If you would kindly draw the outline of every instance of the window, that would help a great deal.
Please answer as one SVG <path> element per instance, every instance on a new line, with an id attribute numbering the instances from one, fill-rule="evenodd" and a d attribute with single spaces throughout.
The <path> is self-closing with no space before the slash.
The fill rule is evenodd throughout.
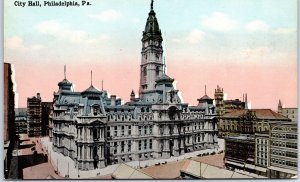
<path id="1" fill-rule="evenodd" d="M 146 65 L 143 69 L 144 76 L 147 76 L 147 70 Z"/>
<path id="2" fill-rule="evenodd" d="M 128 126 L 128 135 L 131 135 L 131 126 Z"/>
<path id="3" fill-rule="evenodd" d="M 139 141 L 139 150 L 143 149 L 142 148 L 142 141 Z"/>
<path id="4" fill-rule="evenodd" d="M 152 134 L 152 126 L 149 126 L 149 134 Z"/>
<path id="5" fill-rule="evenodd" d="M 121 144 L 121 152 L 124 152 L 124 141 L 122 141 Z"/>
<path id="6" fill-rule="evenodd" d="M 117 146 L 118 146 L 116 141 L 115 143 L 114 141 L 114 154 L 117 154 Z"/>
<path id="7" fill-rule="evenodd" d="M 139 126 L 139 135 L 142 135 L 142 126 Z"/>
<path id="8" fill-rule="evenodd" d="M 159 76 L 159 71 L 160 73 L 158 65 L 156 68 L 156 76 Z"/>
<path id="9" fill-rule="evenodd" d="M 118 132 L 118 127 L 116 125 L 114 128 L 114 136 L 117 136 Z"/>
<path id="10" fill-rule="evenodd" d="M 148 149 L 147 148 L 147 140 L 144 140 L 144 150 Z"/>
<path id="11" fill-rule="evenodd" d="M 131 141 L 128 141 L 128 152 L 132 151 L 131 150 Z"/>
<path id="12" fill-rule="evenodd" d="M 111 136 L 110 131 L 110 127 L 107 127 L 107 136 L 110 137 Z"/>
<path id="13" fill-rule="evenodd" d="M 147 135 L 147 131 L 148 127 L 146 125 L 144 128 L 144 134 Z"/>
<path id="14" fill-rule="evenodd" d="M 124 126 L 121 126 L 121 135 L 124 136 L 124 132 L 125 128 Z"/>
<path id="15" fill-rule="evenodd" d="M 149 149 L 152 149 L 152 139 L 150 139 L 149 142 Z"/>

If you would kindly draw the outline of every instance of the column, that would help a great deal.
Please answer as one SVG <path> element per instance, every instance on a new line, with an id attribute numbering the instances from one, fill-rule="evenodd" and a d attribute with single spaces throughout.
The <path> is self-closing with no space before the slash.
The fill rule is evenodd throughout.
<path id="1" fill-rule="evenodd" d="M 84 141 L 86 137 L 85 136 L 85 127 L 82 127 L 82 138 Z"/>

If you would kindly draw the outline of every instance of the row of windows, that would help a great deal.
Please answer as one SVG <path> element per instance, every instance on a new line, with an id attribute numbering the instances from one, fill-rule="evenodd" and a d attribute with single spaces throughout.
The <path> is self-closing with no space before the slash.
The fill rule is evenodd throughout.
<path id="1" fill-rule="evenodd" d="M 263 165 L 267 165 L 267 159 L 262 159 L 258 157 L 257 158 L 257 163 Z"/>
<path id="2" fill-rule="evenodd" d="M 123 140 L 120 144 L 121 148 L 121 153 L 124 153 L 125 151 L 125 143 Z M 132 147 L 131 141 L 127 141 L 127 152 L 131 152 L 131 145 Z M 117 152 L 118 146 L 118 142 L 114 142 L 114 154 L 117 154 L 118 150 Z"/>
<path id="3" fill-rule="evenodd" d="M 272 144 L 273 146 L 284 147 L 295 149 L 297 149 L 297 143 L 283 142 L 277 141 L 273 141 Z"/>
<path id="4" fill-rule="evenodd" d="M 279 159 L 272 159 L 272 162 L 275 163 L 283 165 L 292 166 L 293 167 L 297 167 L 297 162 L 287 161 Z"/>
<path id="5" fill-rule="evenodd" d="M 158 65 L 155 70 L 156 74 L 156 76 L 159 76 L 160 69 Z M 147 76 L 147 67 L 146 66 L 143 68 L 143 72 L 144 76 Z"/>
<path id="6" fill-rule="evenodd" d="M 149 135 L 147 134 L 151 135 L 153 132 L 153 126 L 151 125 L 149 126 L 141 126 L 137 127 L 139 128 L 139 135 Z"/>
<path id="7" fill-rule="evenodd" d="M 297 135 L 293 134 L 288 134 L 276 133 L 272 133 L 271 135 L 272 137 L 281 138 L 293 139 L 297 139 Z"/>
<path id="8" fill-rule="evenodd" d="M 107 127 L 107 130 L 108 136 L 118 136 L 118 132 L 120 127 L 120 136 L 125 136 L 125 127 L 124 125 L 120 126 L 115 126 L 114 125 L 113 130 L 111 133 L 110 128 L 112 127 Z M 131 135 L 131 127 L 129 124 L 127 127 L 126 125 L 127 130 L 127 134 L 126 135 L 129 136 Z"/>
<path id="9" fill-rule="evenodd" d="M 152 139 L 149 139 L 149 143 L 148 144 L 147 140 L 142 140 L 144 141 L 140 140 L 139 143 L 139 151 L 143 150 L 147 150 L 149 146 L 150 151 L 152 148 Z"/>

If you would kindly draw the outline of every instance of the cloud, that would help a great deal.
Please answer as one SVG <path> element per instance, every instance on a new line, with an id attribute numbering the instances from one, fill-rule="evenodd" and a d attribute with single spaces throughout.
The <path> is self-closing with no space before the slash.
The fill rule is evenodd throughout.
<path id="1" fill-rule="evenodd" d="M 5 48 L 14 50 L 29 51 L 35 51 L 40 50 L 44 48 L 44 46 L 39 44 L 35 44 L 29 45 L 31 44 L 25 44 L 23 39 L 19 37 L 15 36 L 13 37 L 11 37 L 6 40 L 4 45 L 5 47 Z"/>
<path id="2" fill-rule="evenodd" d="M 221 32 L 225 32 L 237 29 L 238 27 L 238 22 L 233 19 L 227 15 L 221 12 L 214 12 L 213 14 L 209 16 L 205 16 L 201 18 L 201 24 L 206 27 L 212 30 Z"/>
<path id="3" fill-rule="evenodd" d="M 104 11 L 98 15 L 89 15 L 89 17 L 105 22 L 115 21 L 119 19 L 121 17 L 121 13 L 115 10 L 111 9 L 109 10 Z"/>
<path id="4" fill-rule="evenodd" d="M 279 29 L 275 29 L 274 32 L 276 34 L 285 34 L 296 33 L 297 32 L 296 28 L 277 28 Z"/>
<path id="5" fill-rule="evenodd" d="M 182 38 L 176 38 L 172 39 L 173 42 L 178 43 L 187 42 L 191 44 L 196 44 L 202 41 L 205 36 L 205 33 L 204 32 L 200 30 L 195 28 L 195 29 L 192 30 L 189 34 Z"/>
<path id="6" fill-rule="evenodd" d="M 197 29 L 193 29 L 190 33 L 186 38 L 187 41 L 192 44 L 196 44 L 200 42 L 204 37 L 205 33 L 202 31 Z"/>
<path id="7" fill-rule="evenodd" d="M 269 30 L 269 25 L 267 25 L 264 21 L 260 20 L 257 20 L 253 21 L 247 24 L 246 26 L 246 30 L 249 32 L 268 32 Z"/>
<path id="8" fill-rule="evenodd" d="M 15 37 L 17 36 L 13 37 L 12 37 L 8 39 L 5 43 L 5 47 L 11 49 L 17 49 L 23 46 L 23 40 L 19 37 Z"/>
<path id="9" fill-rule="evenodd" d="M 105 41 L 109 39 L 109 36 L 105 35 L 101 35 L 97 37 L 91 37 L 87 32 L 80 30 L 73 30 L 71 26 L 67 24 L 61 22 L 57 20 L 48 20 L 50 21 L 46 21 L 39 23 L 36 27 L 36 28 L 40 33 L 52 36 L 58 38 L 58 39 L 67 40 L 73 43 L 79 43 L 94 44 L 101 41 Z"/>
<path id="10" fill-rule="evenodd" d="M 257 47 L 255 48 L 248 48 L 241 51 L 241 56 L 245 58 L 256 58 L 263 57 L 269 53 L 270 51 L 271 50 L 267 47 Z"/>

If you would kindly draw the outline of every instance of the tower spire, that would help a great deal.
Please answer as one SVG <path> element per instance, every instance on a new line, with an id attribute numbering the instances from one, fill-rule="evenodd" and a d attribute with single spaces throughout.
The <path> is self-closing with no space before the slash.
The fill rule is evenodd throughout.
<path id="1" fill-rule="evenodd" d="M 103 90 L 103 79 L 102 81 L 102 92 Z"/>
<path id="2" fill-rule="evenodd" d="M 93 74 L 92 76 L 92 69 L 91 71 L 91 86 L 93 86 L 93 82 L 92 84 L 93 81 L 92 78 Z"/>
<path id="3" fill-rule="evenodd" d="M 64 65 L 64 79 L 66 79 L 66 65 Z"/>
<path id="4" fill-rule="evenodd" d="M 151 0 L 151 10 L 153 10 L 153 6 L 154 0 Z"/>
<path id="5" fill-rule="evenodd" d="M 206 88 L 206 84 L 205 87 L 205 95 L 207 95 Z"/>

